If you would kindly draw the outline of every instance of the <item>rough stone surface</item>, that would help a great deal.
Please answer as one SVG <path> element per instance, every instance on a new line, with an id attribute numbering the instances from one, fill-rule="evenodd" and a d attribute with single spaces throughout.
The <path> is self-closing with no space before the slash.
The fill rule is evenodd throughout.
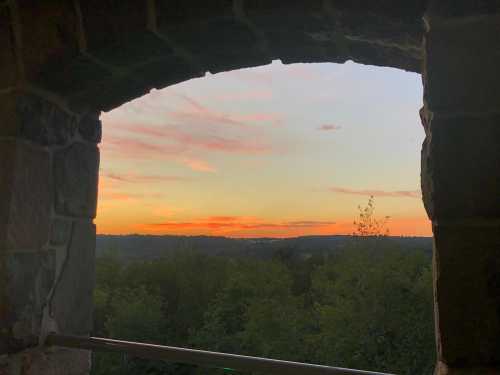
<path id="1" fill-rule="evenodd" d="M 114 66 L 122 67 L 142 63 L 147 60 L 171 56 L 173 51 L 167 44 L 147 29 L 147 7 L 144 2 L 138 1 L 94 0 L 80 1 L 89 52 L 101 60 Z"/>
<path id="2" fill-rule="evenodd" d="M 67 143 L 74 137 L 76 130 L 76 119 L 58 108 L 53 104 L 37 97 L 33 96 L 25 96 L 18 102 L 18 110 L 20 121 L 20 125 L 19 136 L 33 142 L 44 146 L 63 145 Z"/>
<path id="3" fill-rule="evenodd" d="M 65 60 L 63 65 L 57 64 L 57 67 L 47 68 L 47 72 L 40 75 L 38 80 L 40 85 L 64 97 L 69 103 L 74 105 L 74 98 L 88 90 L 92 89 L 98 83 L 104 81 L 112 76 L 111 72 L 100 65 L 87 56 L 78 56 L 73 58 L 69 58 Z M 84 107 L 89 104 L 84 103 L 80 103 L 80 106 L 76 106 L 78 110 L 83 105 Z"/>
<path id="4" fill-rule="evenodd" d="M 435 241 L 435 288 L 438 347 L 441 361 L 452 367 L 473 366 L 493 366 L 500 361 L 500 225 L 483 226 L 435 225 L 433 229 Z"/>
<path id="5" fill-rule="evenodd" d="M 38 338 L 42 316 L 42 311 L 48 300 L 48 296 L 54 282 L 55 276 L 55 253 L 51 251 L 47 252 L 29 253 L 16 253 L 7 255 L 7 297 L 9 305 L 8 310 L 8 321 L 10 326 L 11 336 L 9 344 L 10 350 L 15 350 L 16 347 L 21 348 L 38 343 Z"/>
<path id="6" fill-rule="evenodd" d="M 13 34 L 11 24 L 10 13 L 7 7 L 0 7 L 0 46 L 3 46 L 0 50 L 0 89 L 7 87 L 11 87 L 15 85 L 17 77 L 16 59 L 15 55 Z"/>
<path id="7" fill-rule="evenodd" d="M 421 22 L 425 1 L 415 0 L 398 3 L 391 0 L 381 0 L 368 3 L 356 1 L 249 1 L 217 0 L 205 4 L 174 0 L 162 0 L 146 2 L 132 1 L 97 0 L 72 2 L 56 0 L 44 5 L 21 2 L 20 12 L 25 42 L 24 54 L 29 80 L 65 98 L 74 110 L 109 110 L 141 95 L 153 88 L 200 76 L 207 71 L 215 72 L 265 64 L 273 58 L 289 62 L 343 62 L 349 59 L 363 63 L 395 67 L 418 72 L 422 58 L 420 44 L 423 31 Z M 151 74 L 148 68 L 154 66 L 158 74 Z"/>
<path id="8" fill-rule="evenodd" d="M 81 143 L 77 143 L 67 148 L 59 151 L 55 154 L 54 167 L 56 197 L 55 206 L 57 213 L 77 217 L 86 217 L 91 218 L 96 217 L 98 172 L 99 162 L 99 152 L 97 147 L 86 145 Z"/>
<path id="9" fill-rule="evenodd" d="M 435 375 L 496 375 L 500 374 L 500 367 L 461 367 L 455 368 L 446 366 L 443 362 L 438 362 L 435 371 Z"/>
<path id="10" fill-rule="evenodd" d="M 430 110 L 437 112 L 477 112 L 498 112 L 499 108 L 500 86 L 500 77 L 497 73 L 500 59 L 500 38 L 495 37 L 500 34 L 500 15 L 460 22 L 448 22 L 437 20 L 431 23 L 431 30 L 426 36 L 426 47 L 427 65 L 424 79 L 425 85 L 424 95 Z"/>
<path id="11" fill-rule="evenodd" d="M 422 189 L 425 205 L 430 218 L 443 219 L 463 218 L 472 217 L 495 218 L 500 217 L 499 193 L 500 189 L 500 148 L 498 144 L 500 137 L 500 115 L 475 117 L 471 116 L 445 117 L 435 114 L 428 125 L 427 136 L 422 151 Z"/>
<path id="12" fill-rule="evenodd" d="M 90 115 L 90 114 L 83 117 L 80 122 L 79 127 L 79 133 L 83 139 L 89 142 L 96 143 L 96 144 L 101 142 L 102 134 L 102 124 L 99 119 L 98 115 Z"/>
<path id="13" fill-rule="evenodd" d="M 37 250 L 47 243 L 50 223 L 49 217 L 52 198 L 50 176 L 50 164 L 49 155 L 46 151 L 29 146 L 21 142 L 15 142 L 15 149 L 15 163 L 8 166 L 9 169 L 14 168 L 14 173 L 12 185 L 12 193 L 9 210 L 9 220 L 7 234 L 6 248 L 12 250 L 16 249 L 23 250 Z"/>
<path id="14" fill-rule="evenodd" d="M 472 1 L 468 0 L 433 0 L 429 2 L 428 13 L 432 15 L 436 15 L 440 17 L 452 18 L 467 17 L 481 15 L 490 15 L 500 12 L 500 1 L 496 0 L 476 0 Z"/>
<path id="15" fill-rule="evenodd" d="M 68 220 L 62 219 L 56 219 L 52 220 L 51 228 L 50 233 L 50 245 L 55 246 L 61 246 L 65 245 L 69 242 L 71 234 L 72 226 L 72 222 Z"/>
<path id="16" fill-rule="evenodd" d="M 74 224 L 71 242 L 68 249 L 67 256 L 63 269 L 58 281 L 51 303 L 51 314 L 55 320 L 58 327 L 59 331 L 65 334 L 87 334 L 91 331 L 92 323 L 92 308 L 93 304 L 92 299 L 94 284 L 95 239 L 95 226 L 89 222 L 78 222 Z"/>
<path id="17" fill-rule="evenodd" d="M 19 122 L 20 124 L 18 113 L 17 106 L 19 99 L 19 95 L 15 92 L 7 94 L 0 95 L 0 137 L 13 137 L 17 136 L 20 127 Z"/>
<path id="18" fill-rule="evenodd" d="M 73 3 L 63 0 L 52 0 L 48 2 L 26 1 L 19 1 L 19 16 L 22 27 L 23 58 L 27 77 L 38 82 L 43 82 L 45 77 L 64 68 L 60 63 L 72 57 L 76 57 L 79 53 L 78 40 L 77 19 Z"/>
<path id="19" fill-rule="evenodd" d="M 167 58 L 155 60 L 136 67 L 131 74 L 136 77 L 141 77 L 142 80 L 151 84 L 154 88 L 159 89 L 182 82 L 183 81 L 202 76 L 201 72 L 198 72 L 192 67 L 179 57 L 173 56 Z M 165 74 L 168 70 L 169 74 Z"/>
<path id="20" fill-rule="evenodd" d="M 58 348 L 58 349 L 53 348 L 51 349 L 35 349 L 27 350 L 21 353 L 10 356 L 4 363 L 0 363 L 0 375 L 39 375 L 43 374 L 58 375 L 88 375 L 90 368 L 90 352 L 82 350 L 74 350 Z"/>
<path id="21" fill-rule="evenodd" d="M 270 57 L 262 53 L 256 34 L 246 25 L 235 18 L 232 11 L 233 6 L 232 1 L 219 1 L 209 4 L 211 8 L 220 10 L 211 17 L 195 10 L 188 3 L 172 1 L 159 1 L 158 6 L 158 24 L 159 30 L 187 50 L 195 57 L 196 63 L 212 73 L 239 68 L 266 64 L 270 62 Z"/>

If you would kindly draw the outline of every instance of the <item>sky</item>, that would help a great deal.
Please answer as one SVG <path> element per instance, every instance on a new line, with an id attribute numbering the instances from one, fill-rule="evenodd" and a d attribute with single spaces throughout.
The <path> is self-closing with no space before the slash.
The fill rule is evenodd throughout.
<path id="1" fill-rule="evenodd" d="M 139 233 L 150 234 L 211 235 L 234 237 L 289 237 L 305 235 L 352 234 L 358 205 L 364 206 L 372 194 L 375 200 L 375 217 L 390 216 L 387 226 L 391 235 L 431 236 L 431 228 L 422 204 L 419 179 L 420 169 L 420 150 L 424 135 L 418 114 L 422 101 L 422 83 L 419 75 L 394 69 L 360 65 L 350 62 L 341 65 L 332 63 L 283 65 L 279 60 L 269 65 L 220 73 L 190 80 L 161 90 L 157 90 L 102 115 L 103 131 L 97 224 L 98 234 L 117 234 Z"/>

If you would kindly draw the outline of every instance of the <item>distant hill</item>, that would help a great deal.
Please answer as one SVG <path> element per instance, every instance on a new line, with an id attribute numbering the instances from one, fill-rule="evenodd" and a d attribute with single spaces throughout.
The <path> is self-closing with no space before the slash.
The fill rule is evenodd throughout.
<path id="1" fill-rule="evenodd" d="M 119 256 L 123 261 L 152 260 L 165 257 L 175 252 L 185 250 L 192 250 L 206 254 L 235 257 L 253 257 L 265 259 L 271 257 L 278 251 L 287 251 L 294 257 L 306 257 L 318 254 L 332 254 L 346 246 L 353 236 L 343 235 L 321 236 L 307 236 L 283 239 L 275 238 L 239 239 L 223 237 L 201 236 L 175 236 L 129 235 L 97 235 L 96 257 L 101 257 L 107 251 L 111 250 Z M 412 251 L 422 251 L 431 257 L 432 251 L 432 237 L 389 237 L 385 240 Z"/>

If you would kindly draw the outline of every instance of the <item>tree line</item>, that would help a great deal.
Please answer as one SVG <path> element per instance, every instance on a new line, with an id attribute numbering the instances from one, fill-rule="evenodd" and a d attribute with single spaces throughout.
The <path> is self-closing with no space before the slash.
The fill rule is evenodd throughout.
<path id="1" fill-rule="evenodd" d="M 97 283 L 95 291 L 95 335 L 113 338 L 234 353 L 400 374 L 432 374 L 435 360 L 431 261 L 424 252 L 405 249 L 379 235 L 380 227 L 372 219 L 373 209 L 361 209 L 358 229 L 362 223 L 363 235 L 359 233 L 338 252 L 311 256 L 292 256 L 288 248 L 277 251 L 270 260 L 213 256 L 184 250 L 166 258 L 152 261 L 123 263 L 111 252 L 96 261 Z M 146 360 L 115 354 L 95 353 L 93 364 L 93 375 L 141 375 L 173 374 L 180 375 L 223 374 L 228 370 L 202 368 L 189 365 Z"/>

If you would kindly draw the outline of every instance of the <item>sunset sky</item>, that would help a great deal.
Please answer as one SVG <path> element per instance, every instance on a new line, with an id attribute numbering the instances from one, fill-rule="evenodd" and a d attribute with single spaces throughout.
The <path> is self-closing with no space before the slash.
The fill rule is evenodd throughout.
<path id="1" fill-rule="evenodd" d="M 420 75 L 387 68 L 364 66 L 349 62 L 345 64 L 302 64 L 284 65 L 275 60 L 271 65 L 210 75 L 156 91 L 103 115 L 103 135 L 98 216 L 96 220 L 98 232 L 112 234 L 142 233 L 155 234 L 220 235 L 234 237 L 285 237 L 303 235 L 352 233 L 358 205 L 365 205 L 370 195 L 375 195 L 376 217 L 391 216 L 388 227 L 392 235 L 432 235 L 422 203 L 419 184 L 420 150 L 424 134 L 417 114 L 423 100 Z"/>

